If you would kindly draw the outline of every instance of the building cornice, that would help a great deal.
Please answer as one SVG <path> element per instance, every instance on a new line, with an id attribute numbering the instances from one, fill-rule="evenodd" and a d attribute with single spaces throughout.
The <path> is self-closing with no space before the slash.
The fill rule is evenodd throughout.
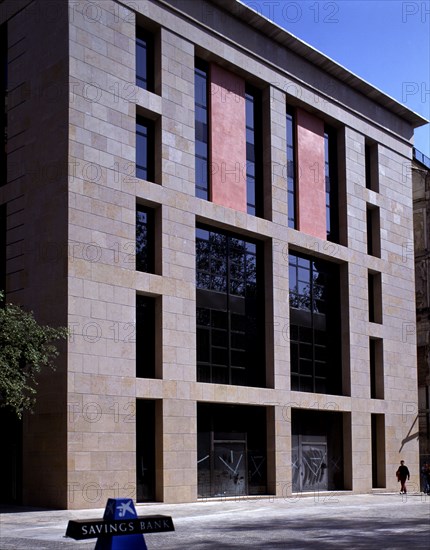
<path id="1" fill-rule="evenodd" d="M 426 125 L 429 121 L 417 113 L 407 108 L 401 103 L 350 71 L 341 65 L 253 9 L 244 4 L 239 0 L 209 0 L 214 4 L 256 29 L 269 38 L 277 42 L 291 51 L 300 56 L 340 81 L 364 95 L 373 101 L 411 124 L 415 128 Z"/>

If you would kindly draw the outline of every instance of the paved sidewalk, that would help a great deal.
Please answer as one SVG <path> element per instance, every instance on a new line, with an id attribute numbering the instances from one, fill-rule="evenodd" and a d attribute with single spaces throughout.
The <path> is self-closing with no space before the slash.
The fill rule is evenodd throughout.
<path id="1" fill-rule="evenodd" d="M 179 549 L 207 550 L 252 549 L 292 549 L 333 550 L 340 549 L 359 550 L 363 549 L 376 550 L 430 550 L 430 498 L 418 493 L 405 496 L 397 494 L 352 495 L 348 493 L 333 493 L 325 495 L 321 494 L 275 499 L 249 499 L 216 501 L 212 500 L 189 504 L 166 505 L 160 504 L 137 505 L 138 515 L 164 514 L 172 516 L 177 531 L 170 533 L 159 533 L 145 536 L 148 548 L 168 550 Z M 104 510 L 57 511 L 31 511 L 15 508 L 0 514 L 0 550 L 93 550 L 96 540 L 76 541 L 64 537 L 68 519 L 101 518 Z"/>

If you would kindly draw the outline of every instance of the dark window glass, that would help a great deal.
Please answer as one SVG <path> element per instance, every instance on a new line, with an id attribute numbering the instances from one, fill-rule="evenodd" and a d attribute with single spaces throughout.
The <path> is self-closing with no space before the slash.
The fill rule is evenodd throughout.
<path id="1" fill-rule="evenodd" d="M 373 222 L 372 213 L 371 209 L 367 208 L 366 213 L 366 217 L 367 239 L 367 253 L 370 255 L 374 255 L 374 233 Z"/>
<path id="2" fill-rule="evenodd" d="M 197 296 L 197 377 L 198 381 L 228 384 L 258 386 L 263 386 L 265 381 L 264 340 L 264 309 L 260 257 L 261 253 L 259 244 L 227 233 L 211 230 L 205 227 L 198 227 L 196 231 L 196 274 Z"/>
<path id="3" fill-rule="evenodd" d="M 340 339 L 340 319 L 339 274 L 338 267 L 334 264 L 313 258 L 290 253 L 289 260 L 290 286 L 290 326 L 291 358 L 291 381 L 293 390 L 337 394 L 341 388 Z"/>
<path id="4" fill-rule="evenodd" d="M 372 468 L 372 488 L 385 488 L 387 484 L 386 481 L 386 463 L 385 424 L 385 414 L 371 414 L 371 446 Z"/>
<path id="5" fill-rule="evenodd" d="M 136 123 L 136 177 L 153 182 L 154 176 L 154 129 L 152 121 L 150 121 L 138 115 Z"/>
<path id="6" fill-rule="evenodd" d="M 7 204 L 2 204 L 0 207 L 0 291 L 6 291 L 6 274 L 7 252 Z M 3 301 L 0 301 L 0 307 L 5 300 L 5 296 L 3 296 Z"/>
<path id="7" fill-rule="evenodd" d="M 370 372 L 371 394 L 371 398 L 377 398 L 376 386 L 377 388 L 377 377 L 376 372 L 377 374 L 376 346 L 376 342 L 372 337 L 369 341 L 370 365 Z"/>
<path id="8" fill-rule="evenodd" d="M 366 140 L 365 145 L 365 178 L 366 188 L 367 188 L 375 192 L 379 192 L 379 177 L 378 154 L 378 144 Z"/>
<path id="9" fill-rule="evenodd" d="M 136 476 L 137 480 L 136 493 L 136 502 L 155 501 L 156 497 L 156 402 L 153 400 L 136 399 Z"/>
<path id="10" fill-rule="evenodd" d="M 368 273 L 368 299 L 369 321 L 375 323 L 382 323 L 382 296 L 381 277 L 381 273 Z"/>
<path id="11" fill-rule="evenodd" d="M 374 283 L 375 279 L 373 275 L 372 274 L 368 274 L 368 299 L 369 321 L 371 322 L 375 322 L 375 287 Z"/>
<path id="12" fill-rule="evenodd" d="M 155 378 L 155 299 L 147 296 L 137 295 L 136 304 L 136 377 Z"/>
<path id="13" fill-rule="evenodd" d="M 366 211 L 367 235 L 367 250 L 368 254 L 376 257 L 380 257 L 381 253 L 380 240 L 380 213 L 379 208 L 372 205 L 367 207 Z"/>
<path id="14" fill-rule="evenodd" d="M 136 85 L 148 91 L 153 91 L 154 81 L 153 59 L 154 55 L 153 50 L 153 36 L 149 33 L 141 28 L 137 27 L 136 32 Z"/>
<path id="15" fill-rule="evenodd" d="M 247 195 L 247 212 L 252 215 L 262 216 L 262 153 L 261 130 L 261 100 L 260 93 L 251 87 L 247 86 L 245 97 L 246 113 L 246 173 Z"/>
<path id="16" fill-rule="evenodd" d="M 197 59 L 195 70 L 195 168 L 196 196 L 205 200 L 209 200 L 209 180 L 208 173 L 209 173 L 208 150 L 208 72 L 206 64 Z"/>
<path id="17" fill-rule="evenodd" d="M 295 156 L 295 126 L 294 113 L 291 108 L 287 108 L 286 121 L 286 131 L 287 153 L 287 179 L 288 201 L 288 226 L 292 228 L 296 228 L 296 179 Z"/>
<path id="18" fill-rule="evenodd" d="M 371 148 L 369 144 L 365 144 L 365 176 L 366 188 L 371 189 L 372 189 L 371 180 Z"/>
<path id="19" fill-rule="evenodd" d="M 8 34 L 7 23 L 0 26 L 0 61 L 1 65 L 0 82 L 0 100 L 1 104 L 0 111 L 0 130 L 2 134 L 2 142 L 0 148 L 0 186 L 7 184 L 7 143 L 8 135 L 7 112 L 8 80 Z"/>
<path id="20" fill-rule="evenodd" d="M 338 203 L 337 163 L 337 141 L 336 130 L 326 127 L 324 135 L 325 153 L 325 182 L 326 204 L 326 222 L 327 240 L 334 242 L 338 242 L 339 238 Z"/>
<path id="21" fill-rule="evenodd" d="M 154 273 L 154 211 L 147 207 L 141 205 L 137 205 L 136 212 L 136 270 L 145 272 Z"/>

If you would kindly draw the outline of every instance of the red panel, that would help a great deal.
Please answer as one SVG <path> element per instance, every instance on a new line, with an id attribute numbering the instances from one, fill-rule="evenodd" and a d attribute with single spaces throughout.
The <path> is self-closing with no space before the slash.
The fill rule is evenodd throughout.
<path id="1" fill-rule="evenodd" d="M 212 63 L 210 70 L 210 149 L 211 183 L 211 199 L 214 203 L 246 212 L 247 208 L 246 199 L 246 150 L 245 83 L 243 79 L 232 73 Z"/>
<path id="2" fill-rule="evenodd" d="M 297 176 L 298 183 L 297 187 L 298 199 L 298 229 L 303 232 L 316 237 L 326 239 L 326 210 L 325 187 L 325 165 L 324 142 L 324 122 L 315 116 L 298 108 L 296 112 L 297 128 L 297 161 L 298 165 Z"/>

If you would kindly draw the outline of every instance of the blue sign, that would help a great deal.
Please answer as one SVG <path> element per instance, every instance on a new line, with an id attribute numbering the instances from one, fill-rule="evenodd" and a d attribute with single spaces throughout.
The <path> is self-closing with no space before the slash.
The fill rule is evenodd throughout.
<path id="1" fill-rule="evenodd" d="M 65 536 L 79 540 L 97 538 L 95 550 L 147 550 L 143 534 L 175 531 L 174 525 L 171 517 L 163 515 L 137 516 L 133 501 L 128 498 L 108 499 L 103 519 L 69 520 Z"/>
<path id="2" fill-rule="evenodd" d="M 133 531 L 134 522 L 129 522 L 126 520 L 134 520 L 138 517 L 134 505 L 133 500 L 128 498 L 109 498 L 107 502 L 103 519 L 108 521 L 115 520 L 123 520 L 119 522 L 115 522 L 118 526 L 118 528 L 123 530 L 122 536 L 100 536 L 97 540 L 95 550 L 147 550 L 147 548 L 143 534 L 125 534 Z"/>

